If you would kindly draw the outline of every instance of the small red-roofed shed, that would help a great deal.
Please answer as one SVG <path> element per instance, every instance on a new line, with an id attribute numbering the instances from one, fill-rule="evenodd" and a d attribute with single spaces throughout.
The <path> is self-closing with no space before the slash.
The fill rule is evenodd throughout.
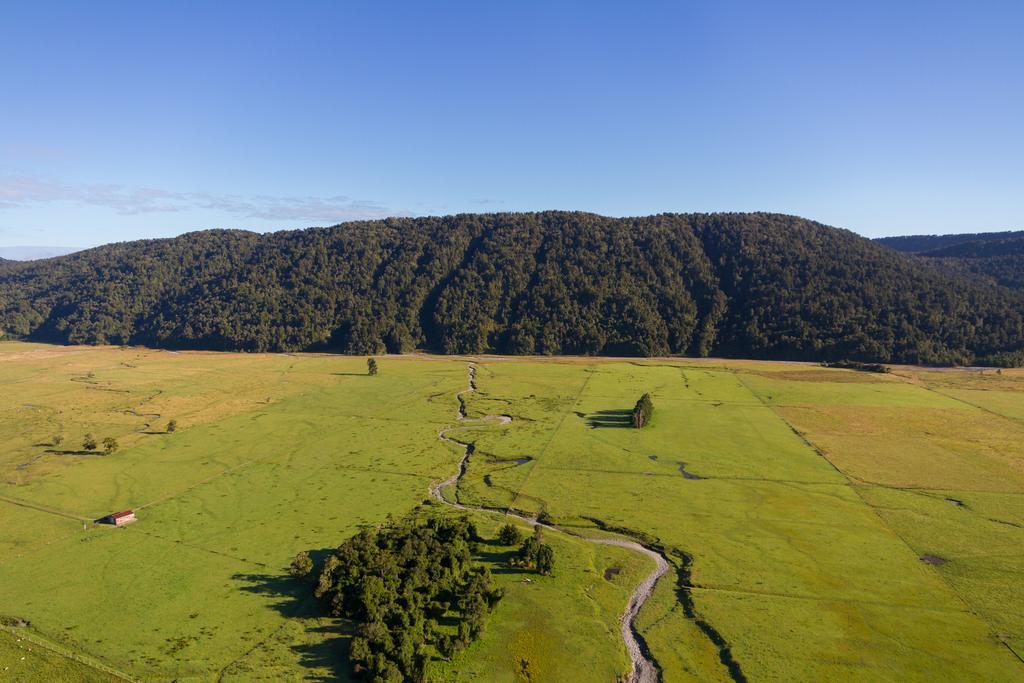
<path id="1" fill-rule="evenodd" d="M 112 526 L 120 527 L 133 522 L 137 520 L 133 510 L 127 510 L 111 514 L 96 520 L 96 523 L 114 525 Z"/>

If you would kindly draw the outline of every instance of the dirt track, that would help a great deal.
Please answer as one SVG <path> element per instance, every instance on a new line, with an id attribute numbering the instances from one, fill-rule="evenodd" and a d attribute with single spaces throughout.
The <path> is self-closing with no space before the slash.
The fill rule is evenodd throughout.
<path id="1" fill-rule="evenodd" d="M 447 432 L 455 428 L 465 428 L 466 422 L 481 427 L 491 424 L 507 424 L 513 422 L 509 415 L 490 415 L 470 420 L 466 414 L 462 395 L 476 391 L 475 378 L 475 363 L 469 362 L 469 386 L 456 395 L 458 406 L 455 418 L 462 424 L 444 428 L 438 432 L 438 439 L 454 444 L 464 450 L 458 469 L 451 477 L 431 485 L 429 489 L 431 497 L 440 502 L 461 510 L 471 510 L 515 518 L 532 526 L 539 526 L 593 543 L 621 547 L 650 557 L 655 563 L 655 568 L 634 590 L 620 619 L 621 634 L 632 663 L 632 670 L 628 678 L 629 683 L 658 683 L 660 676 L 656 663 L 645 655 L 634 626 L 634 621 L 643 605 L 650 597 L 657 582 L 669 569 L 670 565 L 663 555 L 632 540 L 620 538 L 582 536 L 577 532 L 538 522 L 536 518 L 528 518 L 507 511 L 503 512 L 449 501 L 443 497 L 443 489 L 457 484 L 465 471 L 465 467 L 471 451 L 467 445 L 447 436 Z"/>

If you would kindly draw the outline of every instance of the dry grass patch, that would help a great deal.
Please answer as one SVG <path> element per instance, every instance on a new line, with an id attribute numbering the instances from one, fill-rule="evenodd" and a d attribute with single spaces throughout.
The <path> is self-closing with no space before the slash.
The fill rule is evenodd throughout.
<path id="1" fill-rule="evenodd" d="M 907 407 L 834 406 L 777 408 L 777 412 L 811 440 L 844 473 L 860 481 L 902 487 L 1013 492 L 1024 491 L 1024 428 L 1002 420 L 994 422 L 992 416 L 974 408 L 950 409 Z"/>

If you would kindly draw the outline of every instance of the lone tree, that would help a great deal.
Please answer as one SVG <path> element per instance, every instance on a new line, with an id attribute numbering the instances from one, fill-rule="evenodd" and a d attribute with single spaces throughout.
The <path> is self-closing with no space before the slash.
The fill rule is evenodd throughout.
<path id="1" fill-rule="evenodd" d="M 500 529 L 498 537 L 500 543 L 505 546 L 512 546 L 518 544 L 522 538 L 519 529 L 514 525 L 508 522 Z"/>
<path id="2" fill-rule="evenodd" d="M 107 437 L 103 439 L 103 446 L 106 453 L 108 454 L 112 453 L 118 449 L 119 445 L 116 439 L 112 437 Z"/>
<path id="3" fill-rule="evenodd" d="M 52 441 L 53 446 L 58 447 L 62 444 L 64 440 L 64 436 L 60 434 L 56 434 L 58 435 L 53 436 Z"/>
<path id="4" fill-rule="evenodd" d="M 373 376 L 377 375 L 378 371 L 378 366 L 376 360 L 373 358 L 368 358 L 367 363 L 367 369 L 368 375 Z"/>
<path id="5" fill-rule="evenodd" d="M 654 407 L 650 397 L 649 393 L 645 393 L 637 402 L 632 413 L 632 425 L 636 428 L 642 428 L 649 422 L 653 413 Z"/>
<path id="6" fill-rule="evenodd" d="M 176 431 L 178 424 L 176 419 L 170 419 L 168 423 L 166 429 L 167 433 L 172 433 Z"/>
<path id="7" fill-rule="evenodd" d="M 313 563 L 307 551 L 301 551 L 293 559 L 289 568 L 289 573 L 294 577 L 299 578 L 303 578 L 309 575 L 313 568 Z"/>
<path id="8" fill-rule="evenodd" d="M 95 437 L 91 433 L 87 433 L 84 438 L 82 445 L 84 450 L 89 451 L 94 451 L 97 447 L 97 443 Z"/>

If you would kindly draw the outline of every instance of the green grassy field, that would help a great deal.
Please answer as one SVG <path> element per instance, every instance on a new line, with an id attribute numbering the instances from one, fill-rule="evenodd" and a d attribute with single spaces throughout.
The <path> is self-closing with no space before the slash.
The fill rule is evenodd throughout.
<path id="1" fill-rule="evenodd" d="M 1018 583 L 1024 571 L 1019 510 L 1024 445 L 1016 425 L 902 378 L 780 364 L 730 363 L 499 363 L 477 373 L 481 392 L 469 402 L 480 414 L 502 405 L 518 422 L 476 438 L 478 451 L 494 457 L 477 459 L 463 490 L 477 503 L 544 511 L 560 523 L 585 525 L 595 519 L 656 537 L 662 545 L 692 555 L 693 606 L 727 643 L 735 660 L 750 679 L 842 677 L 864 680 L 948 679 L 1013 680 L 1024 673 L 1018 656 L 1021 630 Z M 675 601 L 662 595 L 645 610 L 643 633 L 669 680 L 730 675 L 709 653 L 714 644 L 686 625 Z M 972 519 L 967 507 L 943 501 L 935 517 L 907 516 L 910 504 L 886 504 L 885 496 L 907 496 L 920 507 L 918 487 L 932 487 L 927 503 L 942 493 L 942 477 L 961 499 L 986 484 L 1001 498 L 987 500 L 1007 518 L 997 522 Z M 615 426 L 614 415 L 644 391 L 652 391 L 657 408 L 653 426 L 640 432 Z M 988 440 L 958 430 L 976 419 Z M 918 559 L 929 553 L 950 561 L 938 567 Z M 526 456 L 534 459 L 514 467 L 502 460 Z"/>
<path id="2" fill-rule="evenodd" d="M 510 425 L 457 424 L 455 395 L 468 383 L 466 358 L 382 357 L 379 376 L 365 376 L 365 358 L 314 355 L 175 353 L 137 349 L 60 347 L 0 342 L 0 438 L 0 616 L 32 623 L 0 631 L 0 672 L 19 680 L 178 680 L 331 679 L 346 676 L 344 626 L 321 616 L 307 589 L 284 571 L 298 550 L 326 551 L 361 528 L 407 512 L 427 498 L 429 485 L 455 473 L 462 451 L 438 439 L 439 430 L 476 447 L 456 494 L 463 503 L 541 513 L 567 529 L 593 535 L 603 525 L 657 544 L 675 565 L 638 616 L 637 627 L 666 680 L 795 679 L 918 680 L 1021 680 L 1024 635 L 1024 373 L 898 370 L 890 376 L 783 363 L 476 358 L 476 392 L 465 396 L 468 418 L 507 413 Z M 480 556 L 506 590 L 481 639 L 450 662 L 431 662 L 430 680 L 613 680 L 630 666 L 617 626 L 627 598 L 653 563 L 629 551 L 552 533 L 558 567 L 550 578 L 506 568 L 507 552 L 485 544 Z M 640 431 L 622 427 L 623 415 L 643 392 L 651 392 L 656 408 L 652 425 Z M 125 507 L 135 509 L 140 521 L 124 529 L 98 528 L 90 520 Z M 84 433 L 118 438 L 121 448 L 108 456 L 81 451 Z M 492 534 L 502 518 L 475 512 L 479 527 Z"/>

